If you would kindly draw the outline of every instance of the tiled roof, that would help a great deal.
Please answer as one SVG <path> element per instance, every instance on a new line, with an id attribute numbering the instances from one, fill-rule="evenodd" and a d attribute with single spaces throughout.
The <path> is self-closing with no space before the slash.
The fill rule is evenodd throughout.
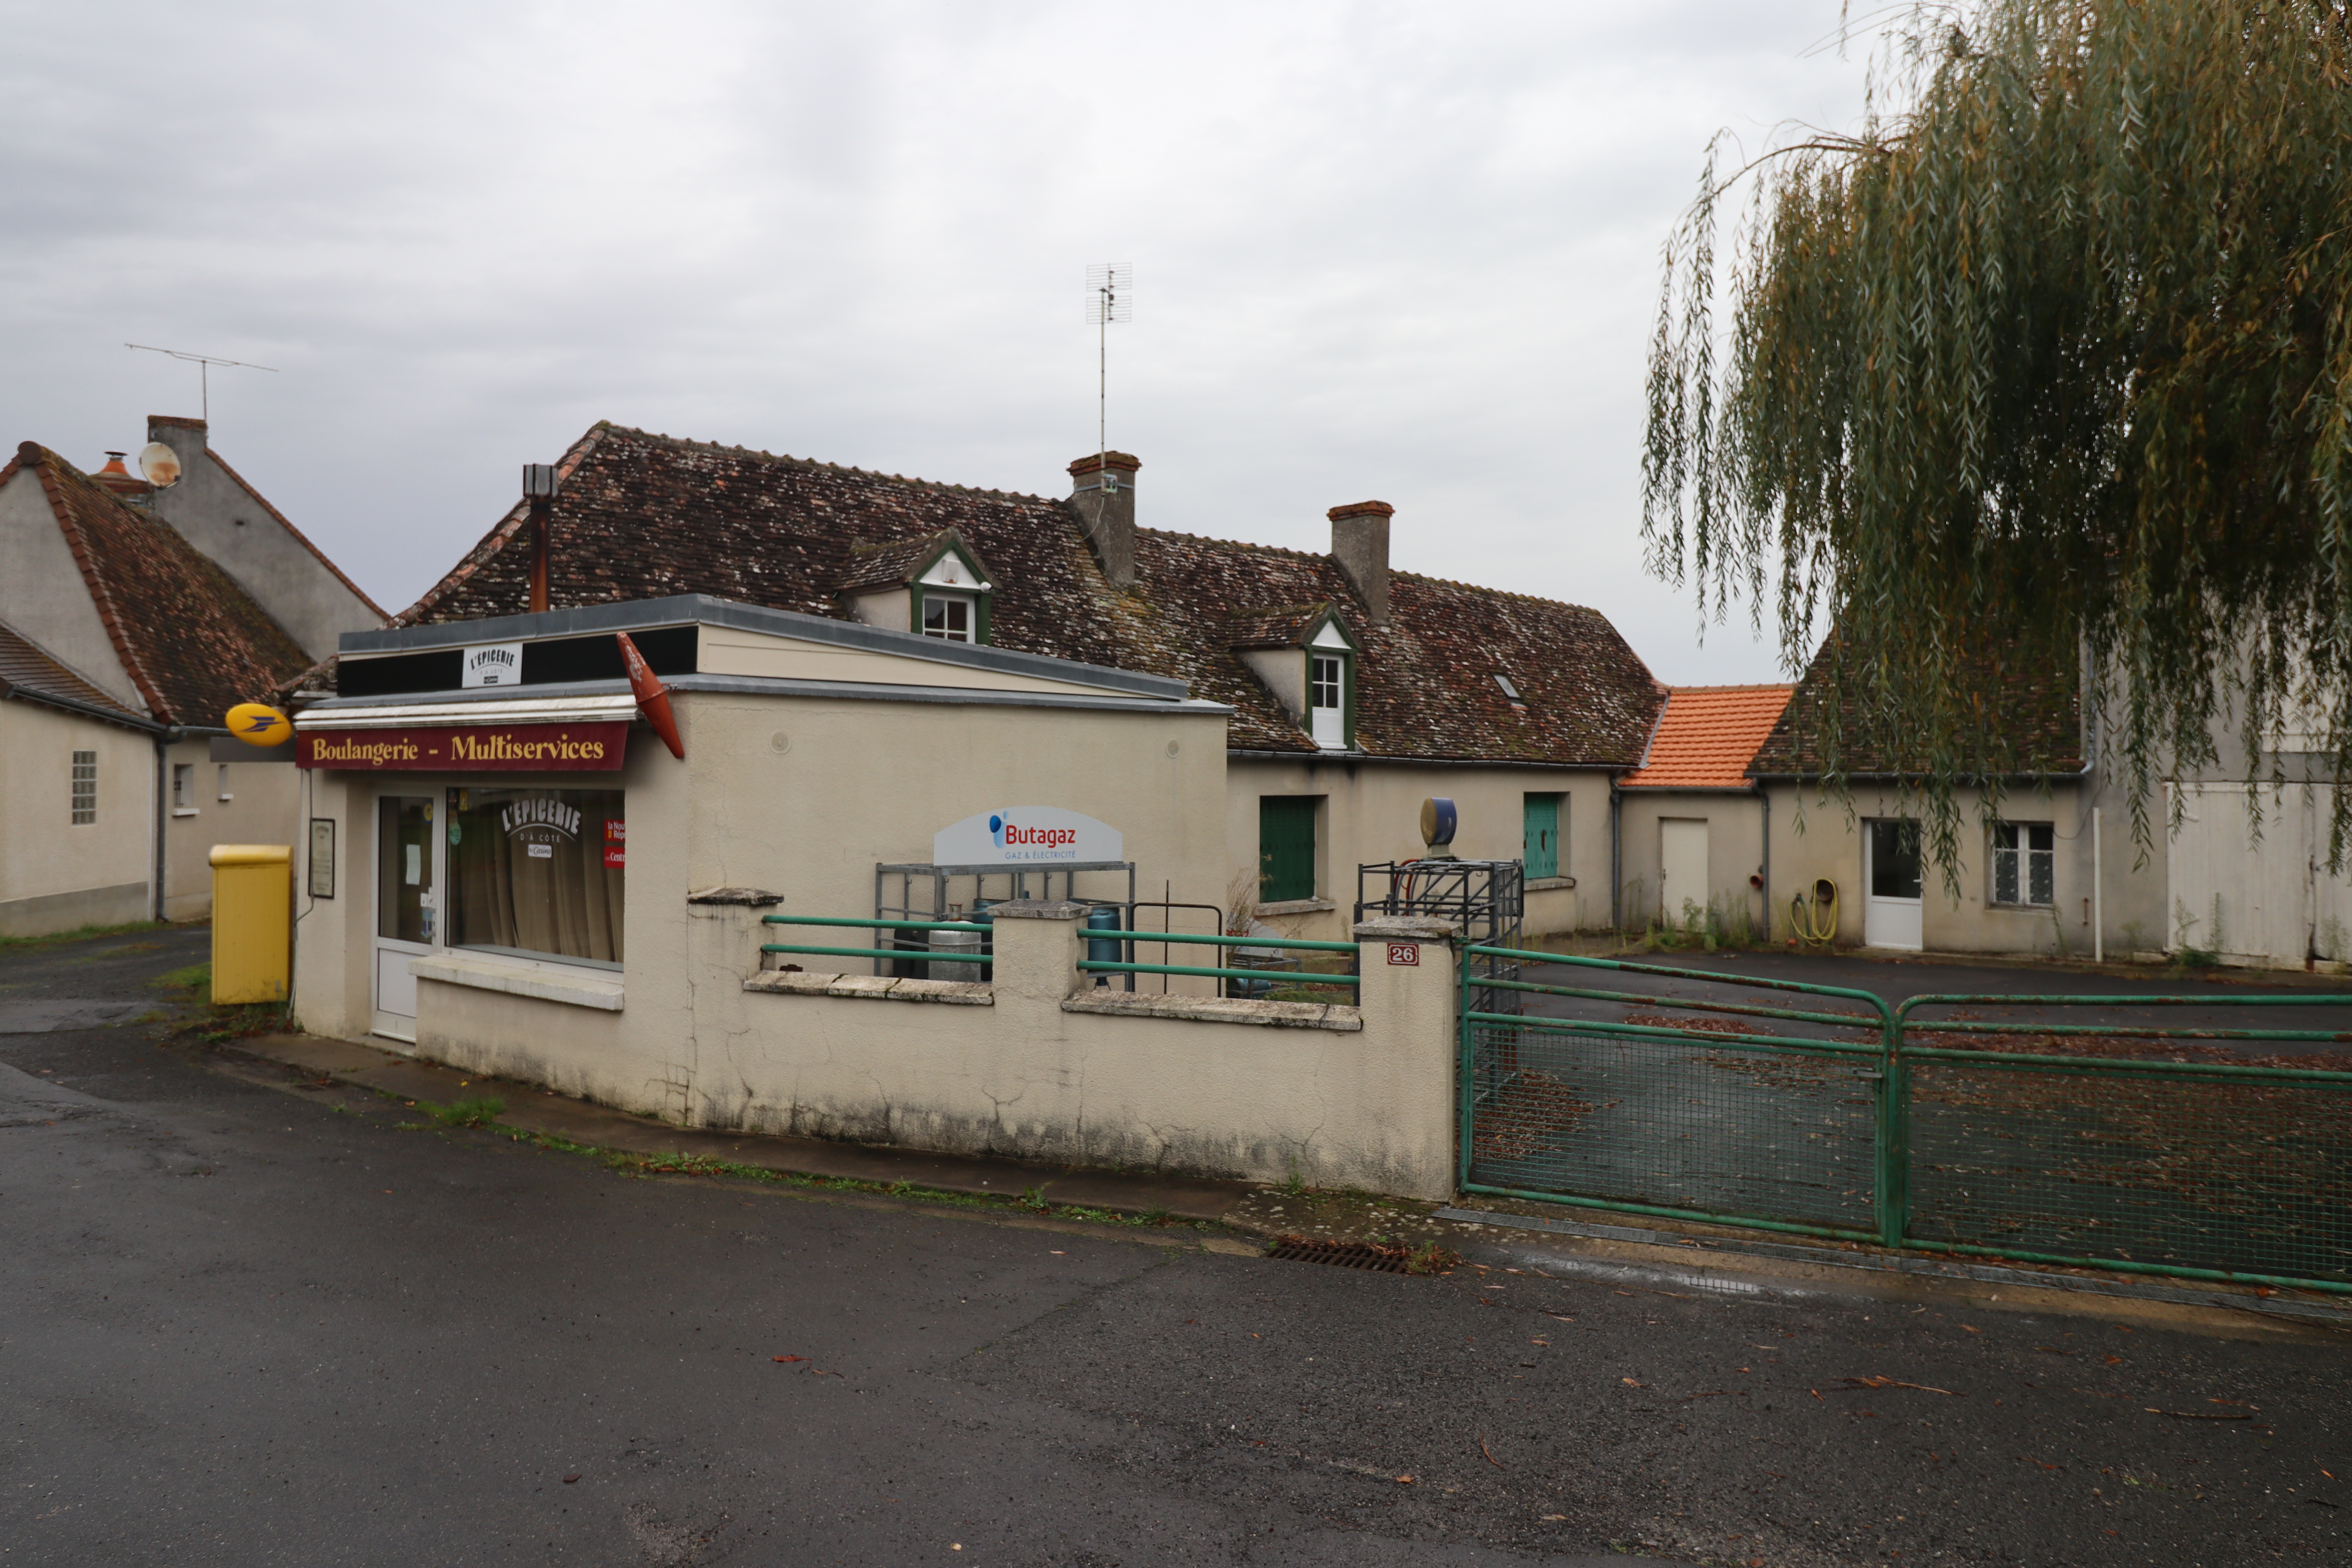
<path id="1" fill-rule="evenodd" d="M 2072 658 L 2011 664 L 2012 647 L 1992 647 L 1979 650 L 1964 663 L 1969 672 L 1952 697 L 1964 720 L 1959 773 L 2077 773 L 2084 764 L 2078 672 Z M 1827 773 L 1831 763 L 1848 774 L 1915 774 L 1928 772 L 1932 760 L 1897 735 L 1895 721 L 1869 703 L 1866 660 L 1834 634 L 1823 644 L 1749 768 L 1752 774 L 1815 776 Z M 1841 658 L 1848 669 L 1836 708 L 1831 708 L 1831 679 Z"/>
<path id="2" fill-rule="evenodd" d="M 1307 605 L 1243 612 L 1229 618 L 1226 631 L 1227 646 L 1238 649 L 1263 649 L 1303 647 L 1309 632 L 1333 606 L 1326 602 Z"/>
<path id="3" fill-rule="evenodd" d="M 1786 685 L 1672 688 L 1643 768 L 1621 781 L 1625 787 L 1750 788 L 1746 771 L 1781 715 L 1795 688 Z"/>
<path id="4" fill-rule="evenodd" d="M 56 454 L 27 441 L 0 473 L 1 486 L 32 465 L 120 659 L 152 719 L 172 725 L 218 729 L 229 706 L 267 697 L 278 683 L 299 673 L 310 662 L 298 645 L 220 567 L 167 525 L 110 494 Z"/>
<path id="5" fill-rule="evenodd" d="M 1357 646 L 1357 746 L 1367 754 L 1401 758 L 1523 761 L 1631 768 L 1637 763 L 1664 692 L 1605 617 L 1591 609 L 1408 574 L 1391 576 L 1391 626 L 1375 628 L 1346 575 L 1331 557 L 1150 529 L 1137 530 L 1135 590 L 1112 588 L 1063 501 L 932 483 L 598 425 L 567 453 L 551 521 L 550 603 L 558 607 L 693 593 L 822 616 L 845 615 L 837 595 L 857 543 L 929 538 L 950 527 L 985 561 L 994 587 L 991 638 L 997 646 L 1182 679 L 1196 697 L 1234 706 L 1228 744 L 1243 750 L 1310 753 L 1317 748 L 1233 649 L 1235 619 L 1274 606 L 1336 605 Z M 395 626 L 517 614 L 528 605 L 529 539 L 520 504 Z M 1507 672 L 1527 700 L 1515 708 L 1490 678 Z"/>
<path id="6" fill-rule="evenodd" d="M 0 623 L 0 695 L 60 701 L 79 709 L 90 710 L 145 729 L 151 722 L 75 672 L 13 628 Z"/>
<path id="7" fill-rule="evenodd" d="M 958 545 L 982 573 L 983 582 L 992 582 L 978 561 L 978 552 L 952 528 L 908 540 L 852 544 L 842 579 L 835 585 L 835 592 L 845 593 L 901 586 L 909 583 L 948 543 Z"/>

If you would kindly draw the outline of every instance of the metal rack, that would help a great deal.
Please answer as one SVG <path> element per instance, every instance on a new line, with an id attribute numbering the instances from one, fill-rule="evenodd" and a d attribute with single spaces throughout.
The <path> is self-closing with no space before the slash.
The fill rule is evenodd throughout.
<path id="1" fill-rule="evenodd" d="M 1407 915 L 1442 920 L 1453 925 L 1464 939 L 1473 1011 L 1486 1013 L 1520 1012 L 1517 992 L 1482 981 L 1518 981 L 1520 971 L 1518 959 L 1475 952 L 1477 948 L 1515 949 L 1520 945 L 1524 904 L 1524 868 L 1519 860 L 1468 860 L 1447 857 L 1360 865 L 1354 919 L 1360 922 L 1368 914 Z"/>
<path id="2" fill-rule="evenodd" d="M 1061 898 L 1071 901 L 1118 908 L 1122 926 L 1130 922 L 1136 904 L 1136 864 L 1132 862 L 1089 862 L 1020 868 L 994 865 L 963 866 L 920 863 L 877 863 L 875 910 L 876 919 L 939 921 L 985 919 L 985 910 L 993 903 L 1019 900 L 1055 898 L 1055 878 L 1061 879 Z M 940 952 L 944 944 L 918 933 L 899 933 L 891 939 L 894 947 L 919 957 L 875 961 L 877 975 L 888 972 L 900 978 L 931 978 L 931 964 L 969 966 L 971 959 Z M 1126 877 L 1124 897 L 1079 892 L 1076 882 L 1080 875 L 1122 874 Z M 982 938 L 977 952 L 990 953 L 993 946 Z"/>

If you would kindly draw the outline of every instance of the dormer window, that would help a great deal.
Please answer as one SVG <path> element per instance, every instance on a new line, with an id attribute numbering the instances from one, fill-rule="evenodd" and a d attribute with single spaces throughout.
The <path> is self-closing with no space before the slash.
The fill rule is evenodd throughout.
<path id="1" fill-rule="evenodd" d="M 972 597 L 962 595 L 937 594 L 926 590 L 922 599 L 922 632 L 925 636 L 955 642 L 969 643 L 975 641 L 975 605 Z"/>
<path id="2" fill-rule="evenodd" d="M 1355 647 L 1328 602 L 1244 611 L 1231 619 L 1229 646 L 1243 664 L 1259 679 L 1290 721 L 1303 727 L 1318 751 L 1352 752 L 1356 747 Z"/>
<path id="3" fill-rule="evenodd" d="M 856 545 L 836 590 L 851 617 L 866 624 L 965 645 L 989 644 L 992 584 L 977 555 L 956 531 L 949 529 L 919 538 Z"/>
<path id="4" fill-rule="evenodd" d="M 1308 726 L 1311 738 L 1319 750 L 1344 751 L 1353 748 L 1352 666 L 1354 648 L 1336 621 L 1327 617 L 1307 642 Z"/>

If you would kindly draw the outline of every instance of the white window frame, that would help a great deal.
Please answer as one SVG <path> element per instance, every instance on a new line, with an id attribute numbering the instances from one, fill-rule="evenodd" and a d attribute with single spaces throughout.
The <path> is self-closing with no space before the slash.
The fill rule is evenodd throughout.
<path id="1" fill-rule="evenodd" d="M 195 803 L 194 763 L 172 763 L 171 787 L 172 791 L 173 816 L 176 817 L 193 816 L 198 814 Z"/>
<path id="2" fill-rule="evenodd" d="M 2050 823 L 2001 821 L 1992 826 L 1990 860 L 1990 884 L 1987 901 L 1996 907 L 2039 910 L 2055 908 L 2055 827 Z M 2033 879 L 2037 859 L 2045 874 L 2049 898 L 2035 900 Z M 2049 837 L 2047 847 L 2035 846 L 2032 837 L 2037 833 Z M 2002 897 L 2004 869 L 2009 879 L 2010 897 Z"/>
<path id="3" fill-rule="evenodd" d="M 921 598 L 923 624 L 919 629 L 925 636 L 947 641 L 970 645 L 976 643 L 978 605 L 976 595 L 925 592 Z M 944 612 L 961 607 L 964 624 L 960 631 L 946 625 L 950 617 L 943 613 L 941 629 L 934 629 L 930 621 L 935 605 Z"/>
<path id="4" fill-rule="evenodd" d="M 230 786 L 229 763 L 216 763 L 216 800 L 223 803 L 233 801 L 234 795 Z"/>

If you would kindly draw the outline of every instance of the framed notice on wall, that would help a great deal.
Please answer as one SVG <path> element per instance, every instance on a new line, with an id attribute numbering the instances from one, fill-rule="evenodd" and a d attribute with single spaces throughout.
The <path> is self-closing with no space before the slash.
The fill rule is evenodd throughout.
<path id="1" fill-rule="evenodd" d="M 331 818 L 312 818 L 310 823 L 309 866 L 309 892 L 313 899 L 331 899 L 334 898 L 335 874 L 336 821 Z"/>

